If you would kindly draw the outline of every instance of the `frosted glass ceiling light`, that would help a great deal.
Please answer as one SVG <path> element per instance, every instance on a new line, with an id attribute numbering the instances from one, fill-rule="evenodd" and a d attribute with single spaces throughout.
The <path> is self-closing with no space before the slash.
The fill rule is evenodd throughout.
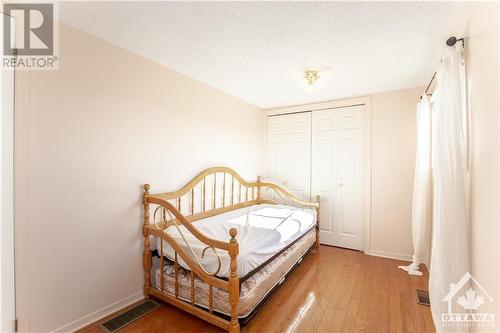
<path id="1" fill-rule="evenodd" d="M 318 71 L 314 70 L 308 70 L 304 72 L 303 81 L 303 85 L 307 90 L 311 92 L 321 87 L 322 85 L 322 81 L 320 76 L 319 75 Z"/>

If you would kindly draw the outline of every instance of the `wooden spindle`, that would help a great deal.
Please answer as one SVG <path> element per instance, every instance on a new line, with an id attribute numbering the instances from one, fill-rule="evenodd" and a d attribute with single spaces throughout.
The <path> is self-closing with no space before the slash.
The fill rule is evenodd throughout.
<path id="1" fill-rule="evenodd" d="M 178 262 L 177 253 L 175 250 L 174 261 L 174 276 L 175 292 L 175 296 L 177 299 L 178 295 Z"/>
<path id="2" fill-rule="evenodd" d="M 241 203 L 242 199 L 242 186 L 240 182 L 239 187 L 239 199 L 238 203 Z"/>
<path id="3" fill-rule="evenodd" d="M 213 189 L 212 202 L 212 210 L 215 210 L 216 206 L 216 185 L 217 175 L 218 174 L 214 173 Z"/>
<path id="4" fill-rule="evenodd" d="M 194 213 L 194 186 L 191 190 L 190 203 L 190 214 L 193 215 Z"/>
<path id="5" fill-rule="evenodd" d="M 212 313 L 213 313 L 213 288 L 211 284 L 209 284 L 209 312 Z"/>
<path id="6" fill-rule="evenodd" d="M 225 207 L 226 191 L 226 174 L 224 171 L 223 176 L 223 183 L 222 200 L 222 207 Z"/>
<path id="7" fill-rule="evenodd" d="M 231 178 L 231 195 L 230 199 L 231 201 L 231 205 L 234 205 L 234 175 L 232 175 Z"/>
<path id="8" fill-rule="evenodd" d="M 194 280 L 195 276 L 192 270 L 191 273 L 191 302 L 194 306 L 195 302 L 195 287 Z"/>
<path id="9" fill-rule="evenodd" d="M 181 211 L 181 197 L 179 196 L 177 200 L 177 208 L 179 211 L 180 213 Z"/>
<path id="10" fill-rule="evenodd" d="M 262 199 L 261 196 L 261 185 L 262 181 L 261 180 L 261 176 L 258 176 L 257 179 L 257 200 L 258 204 L 260 204 Z"/>
<path id="11" fill-rule="evenodd" d="M 150 277 L 151 278 L 150 274 L 152 263 L 150 239 L 149 235 L 147 231 L 147 227 L 150 222 L 150 213 L 149 211 L 150 205 L 147 199 L 150 193 L 150 184 L 144 184 L 143 203 L 144 210 L 143 223 L 144 249 L 143 247 L 143 261 L 144 277 L 145 277 L 143 289 L 144 297 L 149 298 Z"/>
<path id="12" fill-rule="evenodd" d="M 203 213 L 205 211 L 206 199 L 206 178 L 203 179 L 202 196 L 202 209 Z"/>

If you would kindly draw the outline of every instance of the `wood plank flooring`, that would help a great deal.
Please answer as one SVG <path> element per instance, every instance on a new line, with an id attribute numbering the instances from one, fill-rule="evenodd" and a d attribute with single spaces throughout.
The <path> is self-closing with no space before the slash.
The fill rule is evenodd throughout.
<path id="1" fill-rule="evenodd" d="M 417 304 L 416 289 L 427 290 L 428 272 L 422 277 L 410 276 L 396 267 L 406 262 L 364 255 L 359 252 L 334 247 L 322 246 L 319 254 L 310 253 L 280 289 L 242 331 L 247 333 L 254 332 L 370 332 L 378 333 L 385 332 L 435 332 L 429 307 Z M 156 332 L 224 332 L 217 328 L 170 305 L 166 304 L 120 331 L 124 333 L 133 332 L 141 333 Z M 99 327 L 101 321 L 79 331 L 83 333 L 103 332 Z"/>

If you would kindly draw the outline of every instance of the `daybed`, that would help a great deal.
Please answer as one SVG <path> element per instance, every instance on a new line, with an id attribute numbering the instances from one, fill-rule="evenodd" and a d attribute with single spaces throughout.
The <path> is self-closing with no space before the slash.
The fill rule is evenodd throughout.
<path id="1" fill-rule="evenodd" d="M 319 195 L 314 203 L 301 200 L 274 183 L 262 182 L 259 176 L 257 182 L 246 182 L 234 170 L 224 167 L 215 167 L 204 170 L 178 191 L 166 193 L 150 194 L 150 184 L 144 185 L 143 203 L 144 207 L 144 264 L 145 276 L 144 293 L 146 297 L 153 296 L 169 303 L 230 332 L 239 332 L 241 324 L 246 323 L 266 302 L 310 250 L 319 250 Z"/>

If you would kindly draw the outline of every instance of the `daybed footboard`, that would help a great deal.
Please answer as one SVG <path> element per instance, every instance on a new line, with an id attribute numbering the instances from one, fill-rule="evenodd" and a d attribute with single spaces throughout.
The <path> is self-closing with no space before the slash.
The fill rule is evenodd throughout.
<path id="1" fill-rule="evenodd" d="M 173 205 L 168 202 L 150 195 L 149 191 L 150 187 L 147 183 L 144 187 L 144 262 L 145 278 L 144 293 L 147 298 L 150 294 L 157 297 L 230 332 L 240 332 L 237 316 L 237 308 L 239 296 L 239 278 L 237 274 L 237 258 L 239 247 L 236 237 L 238 231 L 234 228 L 230 229 L 230 239 L 228 243 L 206 237 L 195 228 Z M 227 251 L 230 258 L 230 275 L 227 281 L 207 272 L 193 257 L 194 253 L 189 254 L 167 233 L 163 231 L 169 227 L 181 225 L 185 226 L 191 233 L 210 248 Z M 175 250 L 174 262 L 175 292 L 174 296 L 163 292 L 165 262 L 164 264 L 163 245 L 164 240 Z M 231 320 L 229 321 L 213 314 L 213 287 L 228 291 L 229 297 L 229 302 L 231 306 Z M 179 298 L 178 268 L 179 269 L 178 256 L 189 266 L 191 273 L 191 303 Z M 151 276 L 152 258 L 150 242 L 150 236 L 158 237 L 162 241 L 159 249 L 160 257 L 160 291 L 151 285 Z M 209 306 L 207 310 L 197 306 L 195 302 L 196 297 L 194 284 L 195 276 L 209 285 L 208 294 Z M 159 222 L 150 223 L 150 204 L 156 204 L 160 211 L 163 219 Z M 167 216 L 171 217 L 170 221 Z"/>
<path id="2" fill-rule="evenodd" d="M 208 237 L 199 231 L 191 222 L 237 209 L 264 203 L 272 204 L 283 203 L 315 208 L 317 212 L 316 235 L 316 250 L 319 250 L 319 196 L 316 196 L 316 202 L 302 201 L 276 184 L 262 182 L 259 176 L 257 182 L 246 182 L 234 170 L 224 167 L 215 167 L 203 171 L 180 190 L 168 193 L 150 194 L 150 184 L 145 184 L 143 197 L 144 213 L 143 229 L 144 241 L 144 252 L 143 257 L 145 277 L 144 293 L 147 298 L 150 294 L 230 332 L 240 332 L 240 326 L 238 320 L 238 305 L 240 297 L 240 287 L 237 261 L 239 246 L 237 239 L 237 229 L 233 228 L 229 230 L 229 240 L 226 242 Z M 220 253 L 227 252 L 230 259 L 229 266 L 229 275 L 227 279 L 216 276 L 217 272 L 207 272 L 200 262 L 181 230 L 180 226 L 184 227 L 195 237 L 206 246 L 201 255 L 203 257 L 205 250 L 211 250 L 217 257 L 220 269 Z M 214 313 L 213 296 L 213 287 L 227 291 L 229 297 L 228 302 L 230 306 L 230 321 Z M 163 242 L 167 243 L 173 250 L 174 293 L 167 293 L 164 288 L 165 260 Z M 184 265 L 189 267 L 191 284 L 190 300 L 179 296 L 179 259 Z M 156 288 L 151 283 L 152 256 L 151 237 L 156 237 L 160 243 L 158 248 L 159 256 L 160 288 Z M 208 307 L 203 307 L 196 303 L 196 294 L 195 281 L 196 277 L 208 285 Z M 179 244 L 179 239 L 175 239 L 165 231 L 169 228 L 176 228 L 180 234 L 184 244 Z"/>

